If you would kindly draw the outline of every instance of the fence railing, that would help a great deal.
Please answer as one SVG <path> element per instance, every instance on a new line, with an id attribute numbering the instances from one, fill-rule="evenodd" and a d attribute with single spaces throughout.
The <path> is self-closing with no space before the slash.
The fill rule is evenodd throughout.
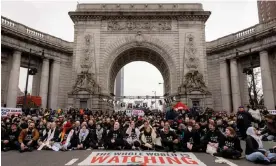
<path id="1" fill-rule="evenodd" d="M 276 27 L 276 18 L 274 19 L 273 19 L 268 22 L 262 23 L 263 24 L 258 24 L 254 26 L 248 28 L 232 34 L 226 36 L 206 43 L 207 49 L 209 49 L 222 45 L 233 42 L 242 38 L 252 35 L 260 33 L 264 31 L 273 27 Z"/>
<path id="2" fill-rule="evenodd" d="M 56 46 L 61 47 L 68 49 L 73 50 L 72 45 L 72 43 L 61 39 L 50 35 L 36 30 L 19 23 L 16 22 L 5 17 L 1 16 L 1 27 L 5 27 L 13 30 L 19 33 L 24 34 L 27 36 L 33 37 L 38 39 L 40 40 L 44 40 L 44 41 Z"/>

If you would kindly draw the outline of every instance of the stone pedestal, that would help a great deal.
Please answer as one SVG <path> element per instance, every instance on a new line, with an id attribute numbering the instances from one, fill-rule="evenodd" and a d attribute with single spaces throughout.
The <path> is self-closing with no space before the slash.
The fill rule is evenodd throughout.
<path id="1" fill-rule="evenodd" d="M 262 83 L 264 98 L 264 104 L 267 108 L 268 110 L 273 109 L 274 109 L 275 105 L 274 99 L 273 88 L 271 72 L 270 67 L 268 53 L 267 51 L 261 51 L 260 54 L 260 65 L 261 69 Z"/>
<path id="2" fill-rule="evenodd" d="M 237 60 L 235 59 L 231 59 L 230 61 L 230 65 L 231 81 L 232 98 L 233 104 L 233 111 L 236 112 L 236 110 L 237 110 L 240 105 L 241 107 L 241 97 L 240 93 L 239 76 L 238 71 Z"/>
<path id="3" fill-rule="evenodd" d="M 7 96 L 7 107 L 15 108 L 16 106 L 17 98 L 18 86 L 19 82 L 19 78 L 21 62 L 21 52 L 17 51 L 16 50 L 13 54 L 12 63 L 12 65 L 10 73 L 8 89 Z"/>
<path id="4" fill-rule="evenodd" d="M 40 88 L 39 96 L 42 98 L 42 102 L 41 106 L 42 108 L 46 108 L 47 106 L 48 89 L 49 77 L 49 59 L 45 59 L 47 58 L 43 59 L 42 69 L 41 73 Z"/>
<path id="5" fill-rule="evenodd" d="M 81 91 L 77 93 L 79 94 L 68 94 L 68 104 L 69 108 L 70 106 L 74 108 L 80 108 L 80 102 L 82 101 L 86 101 L 87 103 L 87 108 L 91 109 L 93 111 L 98 111 L 109 112 L 113 111 L 113 108 L 111 104 L 106 101 L 102 100 L 105 98 L 110 98 L 110 97 L 98 94 L 90 94 L 85 91 Z"/>
<path id="6" fill-rule="evenodd" d="M 212 96 L 210 92 L 209 92 L 205 82 L 203 78 L 203 75 L 197 70 L 190 70 L 185 76 L 185 80 L 183 84 L 179 88 L 177 96 L 178 100 L 191 107 L 194 105 L 196 105 L 203 108 L 204 109 L 208 107 L 211 108 L 213 107 L 212 98 Z"/>
<path id="7" fill-rule="evenodd" d="M 202 92 L 198 91 L 193 91 L 188 94 L 179 94 L 177 97 L 177 101 L 179 101 L 185 104 L 190 108 L 193 107 L 194 104 L 196 104 L 200 107 L 205 108 L 210 107 L 208 108 L 213 108 L 212 94 L 203 94 Z"/>

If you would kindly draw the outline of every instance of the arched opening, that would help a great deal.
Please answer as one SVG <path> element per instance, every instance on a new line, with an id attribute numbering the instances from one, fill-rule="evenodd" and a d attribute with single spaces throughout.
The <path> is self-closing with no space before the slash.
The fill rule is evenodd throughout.
<path id="1" fill-rule="evenodd" d="M 139 108 L 143 107 L 145 108 L 163 110 L 163 99 L 158 97 L 164 95 L 164 81 L 162 76 L 160 72 L 156 67 L 149 63 L 140 61 L 136 61 L 126 64 L 123 68 L 123 73 L 121 69 L 118 74 L 114 83 L 115 88 L 114 92 L 115 96 L 115 100 L 125 103 L 132 103 L 133 107 Z M 116 105 L 115 110 L 116 108 L 121 109 L 120 105 Z M 154 96 L 158 96 L 157 99 L 153 98 Z"/>
<path id="2" fill-rule="evenodd" d="M 164 82 L 164 93 L 166 94 L 170 93 L 171 86 L 170 83 L 170 73 L 169 68 L 166 62 L 161 55 L 160 55 L 156 52 L 148 48 L 140 47 L 134 47 L 136 48 L 131 48 L 123 52 L 119 55 L 116 57 L 111 66 L 109 74 L 109 92 L 112 93 L 114 92 L 114 85 L 115 79 L 118 73 L 122 67 L 129 63 L 136 61 L 142 61 L 147 62 L 151 64 L 157 68 L 160 72 L 163 78 Z M 145 75 L 147 74 L 146 72 Z"/>

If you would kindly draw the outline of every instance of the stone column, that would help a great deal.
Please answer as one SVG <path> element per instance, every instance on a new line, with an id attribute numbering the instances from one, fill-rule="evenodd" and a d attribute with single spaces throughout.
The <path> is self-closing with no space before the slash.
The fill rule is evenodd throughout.
<path id="1" fill-rule="evenodd" d="M 234 58 L 230 60 L 230 64 L 231 86 L 232 94 L 233 110 L 234 112 L 237 111 L 238 107 L 241 106 L 241 96 L 240 92 L 239 75 L 238 71 L 237 60 Z"/>
<path id="2" fill-rule="evenodd" d="M 10 107 L 15 108 L 16 106 L 17 96 L 18 90 L 19 78 L 21 62 L 21 53 L 20 51 L 16 51 L 13 53 L 12 64 L 11 70 L 10 72 L 9 81 L 7 97 L 7 107 Z"/>
<path id="3" fill-rule="evenodd" d="M 49 92 L 48 107 L 54 109 L 58 109 L 58 102 L 59 88 L 59 84 L 60 68 L 60 62 L 54 60 L 51 66 L 50 81 Z"/>
<path id="4" fill-rule="evenodd" d="M 47 108 L 47 103 L 48 91 L 49 75 L 49 59 L 45 58 L 46 59 L 43 59 L 42 69 L 41 73 L 40 86 L 40 90 L 39 94 L 42 99 L 42 103 L 41 107 L 43 108 Z"/>
<path id="5" fill-rule="evenodd" d="M 229 71 L 229 67 L 226 60 L 222 60 L 220 63 L 220 73 L 221 89 L 222 105 L 222 109 L 226 111 L 230 112 L 232 111 L 231 104 L 231 93 L 230 86 Z"/>
<path id="6" fill-rule="evenodd" d="M 269 109 L 273 109 L 274 111 L 275 104 L 273 91 L 272 80 L 271 72 L 270 68 L 268 52 L 266 51 L 261 51 L 260 54 L 260 65 L 261 69 L 262 83 L 264 98 L 264 104 L 267 108 L 269 111 Z"/>

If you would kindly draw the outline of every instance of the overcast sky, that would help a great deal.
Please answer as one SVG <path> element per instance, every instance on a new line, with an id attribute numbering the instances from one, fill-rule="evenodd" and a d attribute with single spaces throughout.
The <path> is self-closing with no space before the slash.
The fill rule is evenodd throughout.
<path id="1" fill-rule="evenodd" d="M 77 1 L 2 1 L 1 4 L 1 15 L 9 18 L 13 20 L 31 27 L 35 29 L 69 41 L 73 41 L 74 35 L 74 30 L 73 23 L 68 15 L 68 11 L 73 11 L 76 9 Z M 205 1 L 187 1 L 184 0 L 180 1 L 170 1 L 170 3 L 178 2 L 198 2 L 202 3 L 204 10 L 212 11 L 212 13 L 206 24 L 206 40 L 208 41 L 216 39 L 252 26 L 258 23 L 257 2 L 253 0 L 241 1 Z M 157 95 L 163 95 L 163 87 L 157 84 L 164 81 L 159 71 L 153 66 L 145 62 L 135 62 L 129 64 L 124 67 L 125 71 L 125 95 L 153 95 L 152 91 L 157 91 Z M 23 92 L 25 85 L 25 79 L 22 73 L 21 75 L 19 85 Z M 86 2 L 103 3 L 100 1 L 85 1 L 79 0 L 79 3 Z M 135 2 L 144 3 L 142 2 L 149 3 L 144 0 L 137 1 Z M 161 3 L 165 1 L 157 1 Z M 129 3 L 134 2 L 134 1 L 129 1 Z"/>

